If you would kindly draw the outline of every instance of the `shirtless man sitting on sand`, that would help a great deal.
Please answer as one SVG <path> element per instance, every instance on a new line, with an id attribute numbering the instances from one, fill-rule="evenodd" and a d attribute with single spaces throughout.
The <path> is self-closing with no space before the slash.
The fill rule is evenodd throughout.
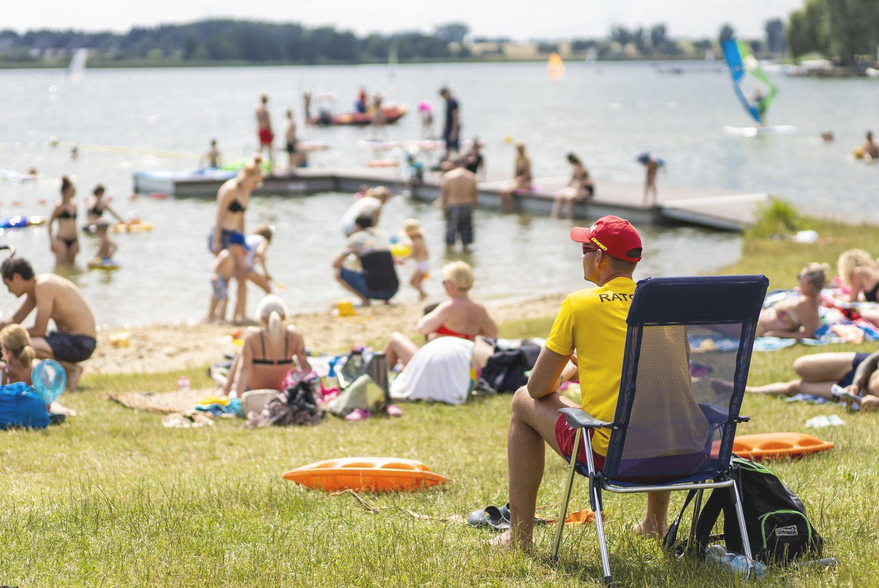
<path id="1" fill-rule="evenodd" d="M 36 276 L 30 263 L 22 258 L 7 258 L 0 266 L 0 274 L 9 292 L 18 297 L 26 295 L 24 302 L 9 318 L 0 323 L 0 327 L 10 324 L 19 324 L 36 308 L 36 316 L 33 327 L 27 329 L 37 358 L 58 360 L 67 372 L 67 389 L 74 389 L 84 369 L 78 364 L 92 356 L 96 346 L 95 319 L 80 290 L 69 280 L 53 274 L 43 274 Z M 57 331 L 47 331 L 50 318 L 54 321 Z"/>

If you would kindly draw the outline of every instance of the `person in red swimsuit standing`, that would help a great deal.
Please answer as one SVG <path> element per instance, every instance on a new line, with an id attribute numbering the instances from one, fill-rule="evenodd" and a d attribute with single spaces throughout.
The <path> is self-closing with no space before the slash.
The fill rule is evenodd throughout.
<path id="1" fill-rule="evenodd" d="M 274 137 L 269 113 L 267 109 L 268 95 L 262 94 L 260 98 L 260 102 L 255 111 L 258 126 L 259 150 L 260 155 L 266 148 L 268 152 L 269 166 L 270 174 L 273 169 L 273 152 L 272 145 Z"/>
<path id="2" fill-rule="evenodd" d="M 478 336 L 492 338 L 497 338 L 498 328 L 482 304 L 469 298 L 469 293 L 474 281 L 472 267 L 465 262 L 459 261 L 448 264 L 442 268 L 443 285 L 449 298 L 421 317 L 416 328 L 430 340 L 443 336 L 457 337 L 472 341 Z M 418 345 L 402 333 L 393 333 L 383 351 L 388 356 L 388 365 L 392 367 L 399 361 L 406 365 L 418 349 Z"/>

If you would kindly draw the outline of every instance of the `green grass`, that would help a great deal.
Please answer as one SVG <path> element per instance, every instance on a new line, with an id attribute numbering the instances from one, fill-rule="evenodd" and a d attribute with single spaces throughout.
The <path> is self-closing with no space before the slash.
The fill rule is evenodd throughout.
<path id="1" fill-rule="evenodd" d="M 437 519 L 506 501 L 506 441 L 510 396 L 481 399 L 464 406 L 407 405 L 402 419 L 347 423 L 330 417 L 318 427 L 245 430 L 238 421 L 220 421 L 213 427 L 186 430 L 162 428 L 160 416 L 127 409 L 103 398 L 107 391 L 173 388 L 179 373 L 129 376 L 85 376 L 83 392 L 65 395 L 64 402 L 81 413 L 67 424 L 44 431 L 10 431 L 0 434 L 0 584 L 25 586 L 132 585 L 170 586 L 503 585 L 567 586 L 598 581 L 601 571 L 594 525 L 567 530 L 559 563 L 549 562 L 551 528 L 538 530 L 534 555 L 495 552 L 485 544 L 491 534 L 451 522 L 415 519 L 405 509 Z M 827 541 L 826 552 L 843 564 L 836 570 L 771 570 L 763 586 L 875 585 L 879 572 L 875 548 L 879 542 L 879 431 L 876 414 L 847 414 L 840 407 L 788 404 L 773 398 L 747 397 L 742 411 L 754 419 L 739 432 L 805 431 L 804 422 L 813 415 L 838 413 L 848 424 L 816 433 L 837 444 L 835 450 L 798 461 L 780 461 L 769 465 L 803 499 L 816 526 Z M 282 472 L 323 458 L 379 454 L 417 459 L 455 480 L 453 485 L 412 494 L 362 495 L 378 511 L 370 512 L 351 497 L 304 490 L 279 478 Z M 605 501 L 614 576 L 623 586 L 746 585 L 743 581 L 696 562 L 672 560 L 650 541 L 633 538 L 625 530 L 643 513 L 644 496 L 610 496 Z M 781 282 L 812 258 L 828 261 L 844 243 L 776 249 L 781 244 L 747 240 L 745 257 L 734 271 L 763 271 Z M 750 379 L 754 385 L 792 377 L 791 363 L 798 355 L 828 350 L 798 346 L 776 352 L 755 354 Z M 564 463 L 550 454 L 538 504 L 553 505 L 562 498 Z M 552 318 L 504 324 L 505 336 L 545 335 Z M 850 246 L 878 240 L 854 226 L 843 233 Z M 585 481 L 577 482 L 571 508 L 588 508 Z M 204 370 L 190 370 L 194 385 L 206 384 Z M 873 351 L 879 344 L 832 349 Z M 812 226 L 821 233 L 836 238 L 826 226 Z M 555 507 L 541 513 L 554 517 Z"/>
<path id="2" fill-rule="evenodd" d="M 879 229 L 874 225 L 865 224 L 851 225 L 829 220 L 807 217 L 799 221 L 801 227 L 815 230 L 819 235 L 819 242 L 815 244 L 800 244 L 787 239 L 748 237 L 744 240 L 741 260 L 724 270 L 724 273 L 737 274 L 761 273 L 770 278 L 770 289 L 781 288 L 792 288 L 798 285 L 797 275 L 801 268 L 811 262 L 827 262 L 835 273 L 837 260 L 840 254 L 847 249 L 858 248 L 871 252 L 874 256 L 879 254 Z"/>

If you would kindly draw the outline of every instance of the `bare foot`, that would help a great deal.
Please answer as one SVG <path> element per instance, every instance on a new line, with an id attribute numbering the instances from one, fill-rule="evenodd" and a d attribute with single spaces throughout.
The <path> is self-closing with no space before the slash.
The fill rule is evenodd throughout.
<path id="1" fill-rule="evenodd" d="M 487 542 L 491 546 L 498 549 L 515 551 L 513 550 L 521 549 L 526 552 L 531 552 L 531 545 L 526 546 L 518 545 L 513 536 L 512 530 L 508 530 Z"/>
<path id="2" fill-rule="evenodd" d="M 634 525 L 630 528 L 630 532 L 634 534 L 652 538 L 661 541 L 666 532 L 665 528 L 656 529 L 657 528 L 642 521 L 642 522 Z"/>

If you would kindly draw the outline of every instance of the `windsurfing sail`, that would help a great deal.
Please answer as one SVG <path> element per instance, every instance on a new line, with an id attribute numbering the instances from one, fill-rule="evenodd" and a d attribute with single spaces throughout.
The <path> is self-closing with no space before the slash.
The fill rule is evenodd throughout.
<path id="1" fill-rule="evenodd" d="M 84 48 L 80 48 L 75 53 L 69 65 L 67 72 L 68 77 L 73 81 L 80 81 L 84 76 L 86 63 L 88 56 L 88 49 Z"/>
<path id="2" fill-rule="evenodd" d="M 593 64 L 597 61 L 598 53 L 596 47 L 590 47 L 587 51 L 585 60 L 587 64 Z"/>
<path id="3" fill-rule="evenodd" d="M 746 43 L 733 39 L 722 42 L 722 47 L 730 73 L 736 95 L 745 109 L 758 124 L 764 124 L 764 118 L 777 93 L 777 88 L 760 67 L 758 61 L 750 52 Z M 766 88 L 765 92 L 758 86 L 752 99 L 747 98 L 741 86 L 748 75 Z"/>
<path id="4" fill-rule="evenodd" d="M 553 53 L 549 56 L 547 64 L 548 74 L 551 80 L 555 81 L 561 79 L 565 73 L 565 65 L 560 55 L 556 53 Z"/>

